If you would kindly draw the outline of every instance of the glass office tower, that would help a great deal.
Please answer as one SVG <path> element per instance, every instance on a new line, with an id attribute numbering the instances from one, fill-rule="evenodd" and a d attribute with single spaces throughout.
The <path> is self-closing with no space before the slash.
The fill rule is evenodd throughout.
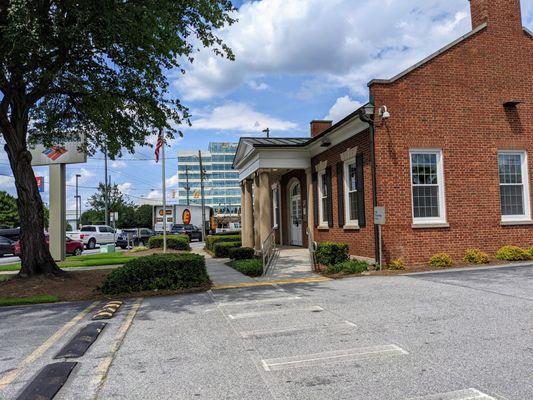
<path id="1" fill-rule="evenodd" d="M 238 173 L 231 167 L 238 143 L 210 142 L 207 151 L 202 151 L 202 162 L 204 170 L 204 182 L 205 204 L 212 207 L 217 217 L 226 217 L 237 220 L 240 213 L 241 192 L 239 184 Z M 187 193 L 189 204 L 201 204 L 200 179 L 200 169 L 198 151 L 183 151 L 178 153 L 178 188 L 176 192 L 176 197 L 178 204 L 187 205 Z"/>

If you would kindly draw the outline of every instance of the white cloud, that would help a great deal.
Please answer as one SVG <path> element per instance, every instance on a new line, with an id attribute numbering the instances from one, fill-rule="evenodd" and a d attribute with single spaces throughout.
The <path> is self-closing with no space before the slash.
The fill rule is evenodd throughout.
<path id="1" fill-rule="evenodd" d="M 260 133 L 264 129 L 268 127 L 272 131 L 285 131 L 297 128 L 297 124 L 289 121 L 285 121 L 259 112 L 255 110 L 247 104 L 238 102 L 231 102 L 215 108 L 210 113 L 192 121 L 192 129 L 199 129 L 230 130 L 236 131 Z"/>
<path id="2" fill-rule="evenodd" d="M 13 189 L 15 188 L 15 184 L 14 177 L 5 175 L 0 175 L 0 187 L 5 188 Z"/>
<path id="3" fill-rule="evenodd" d="M 92 177 L 95 176 L 95 173 L 87 169 L 82 167 L 78 171 L 73 173 L 69 179 L 67 180 L 66 184 L 72 186 L 76 184 L 76 174 L 82 175 L 78 178 L 78 184 L 85 183 Z"/>
<path id="4" fill-rule="evenodd" d="M 166 179 L 166 184 L 168 187 L 172 187 L 177 185 L 178 183 L 178 173 L 177 173 L 171 177 Z"/>
<path id="5" fill-rule="evenodd" d="M 162 199 L 162 192 L 158 190 L 153 190 L 146 196 L 144 197 L 147 199 L 158 200 Z"/>
<path id="6" fill-rule="evenodd" d="M 270 88 L 270 86 L 264 82 L 261 82 L 259 83 L 254 80 L 252 80 L 247 83 L 249 87 L 253 89 L 254 90 L 262 91 Z"/>
<path id="7" fill-rule="evenodd" d="M 132 186 L 133 185 L 129 182 L 123 182 L 125 183 L 118 184 L 118 187 L 119 191 L 125 194 L 127 194 L 129 193 Z"/>
<path id="8" fill-rule="evenodd" d="M 360 107 L 361 103 L 357 101 L 352 99 L 347 95 L 342 97 L 338 98 L 327 114 L 324 119 L 331 120 L 335 123 L 339 121 Z"/>
<path id="9" fill-rule="evenodd" d="M 275 74 L 302 75 L 318 78 L 317 82 L 327 83 L 331 86 L 348 88 L 352 94 L 367 94 L 366 83 L 373 78 L 387 78 L 392 76 L 468 31 L 471 27 L 468 2 L 464 0 L 412 0 L 408 1 L 374 0 L 359 3 L 352 0 L 264 0 L 244 3 L 236 13 L 237 23 L 220 31 L 220 35 L 233 50 L 236 56 L 235 62 L 213 55 L 210 50 L 202 50 L 188 67 L 188 73 L 174 80 L 174 86 L 187 100 L 203 100 L 218 96 L 223 96 L 245 83 L 253 88 L 256 79 Z"/>
<path id="10" fill-rule="evenodd" d="M 120 160 L 116 160 L 111 163 L 111 167 L 115 169 L 122 169 L 127 167 L 127 165 L 124 161 Z"/>

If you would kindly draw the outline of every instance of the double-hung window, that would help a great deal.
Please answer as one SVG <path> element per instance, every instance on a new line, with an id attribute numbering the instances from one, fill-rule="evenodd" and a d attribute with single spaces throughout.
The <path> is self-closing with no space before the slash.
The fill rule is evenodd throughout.
<path id="1" fill-rule="evenodd" d="M 354 158 L 344 162 L 344 192 L 345 224 L 348 226 L 358 226 L 358 204 L 357 181 L 356 159 Z"/>
<path id="2" fill-rule="evenodd" d="M 412 196 L 413 218 L 413 224 L 425 224 L 446 223 L 445 210 L 444 187 L 444 181 L 442 159 L 442 150 L 411 150 L 410 155 Z"/>
<path id="3" fill-rule="evenodd" d="M 498 156 L 501 212 L 502 222 L 515 221 L 526 221 L 531 219 L 530 211 L 529 188 L 528 182 L 527 155 L 526 151 L 499 151 Z"/>
<path id="4" fill-rule="evenodd" d="M 319 218 L 320 226 L 328 226 L 328 196 L 329 196 L 325 170 L 318 173 L 318 186 L 319 192 L 318 190 L 319 204 Z"/>
<path id="5" fill-rule="evenodd" d="M 272 188 L 272 200 L 273 222 L 273 228 L 276 229 L 279 227 L 279 186 L 275 184 Z"/>

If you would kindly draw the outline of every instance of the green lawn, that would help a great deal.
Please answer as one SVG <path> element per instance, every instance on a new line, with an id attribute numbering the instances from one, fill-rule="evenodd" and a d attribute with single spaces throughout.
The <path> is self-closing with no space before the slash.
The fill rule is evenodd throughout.
<path id="1" fill-rule="evenodd" d="M 86 255 L 69 257 L 64 261 L 58 264 L 61 268 L 70 267 L 84 267 L 93 266 L 110 265 L 123 264 L 128 261 L 135 258 L 136 256 L 125 255 L 121 252 L 117 252 L 115 253 L 94 254 Z M 0 265 L 0 271 L 18 271 L 20 268 L 20 263 Z"/>
<path id="2" fill-rule="evenodd" d="M 41 296 L 36 296 L 16 298 L 0 298 L 0 307 L 5 306 L 23 305 L 28 304 L 51 303 L 58 301 L 58 297 L 51 295 L 39 295 Z"/>

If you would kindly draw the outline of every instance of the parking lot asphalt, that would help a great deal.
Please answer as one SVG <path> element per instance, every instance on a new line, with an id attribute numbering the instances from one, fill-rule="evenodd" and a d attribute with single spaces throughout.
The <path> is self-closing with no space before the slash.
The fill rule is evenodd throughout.
<path id="1" fill-rule="evenodd" d="M 383 277 L 364 277 L 307 284 L 245 288 L 169 297 L 155 297 L 128 301 L 83 357 L 56 398 L 63 399 L 372 399 L 380 400 L 395 399 L 453 400 L 482 399 L 518 400 L 533 399 L 533 265 L 493 269 Z M 10 337 L 7 350 L 3 341 L 0 359 L 0 379 L 15 368 L 51 335 L 87 307 L 86 303 L 65 303 L 45 306 L 15 307 L 0 310 L 0 338 Z M 64 342 L 88 320 L 86 315 L 32 364 L 25 367 L 11 384 L 0 390 L 0 398 L 12 399 L 52 357 Z"/>

